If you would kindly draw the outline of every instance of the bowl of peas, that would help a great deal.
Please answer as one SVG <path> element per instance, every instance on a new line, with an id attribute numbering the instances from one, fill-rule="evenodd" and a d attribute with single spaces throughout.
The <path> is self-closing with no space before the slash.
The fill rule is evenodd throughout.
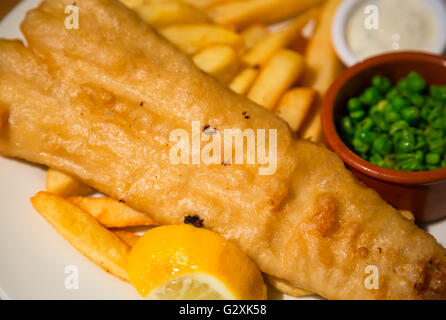
<path id="1" fill-rule="evenodd" d="M 416 52 L 400 52 L 373 57 L 352 67 L 337 79 L 325 97 L 322 104 L 322 126 L 327 143 L 331 149 L 340 155 L 346 164 L 365 184 L 374 189 L 391 204 L 398 209 L 411 211 L 418 221 L 425 222 L 437 220 L 446 217 L 446 57 Z"/>

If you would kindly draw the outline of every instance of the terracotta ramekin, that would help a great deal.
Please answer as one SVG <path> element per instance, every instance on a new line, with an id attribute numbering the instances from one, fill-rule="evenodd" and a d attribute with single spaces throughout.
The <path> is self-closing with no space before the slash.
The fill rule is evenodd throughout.
<path id="1" fill-rule="evenodd" d="M 401 52 L 377 56 L 364 61 L 346 70 L 334 83 L 322 101 L 322 124 L 325 137 L 329 147 L 341 157 L 354 174 L 368 186 L 376 190 L 382 197 L 396 208 L 402 210 L 411 210 L 418 222 L 431 222 L 446 217 L 446 168 L 422 172 L 405 172 L 383 168 L 373 164 L 359 157 L 345 145 L 338 134 L 337 126 L 349 98 L 360 95 L 365 89 L 371 85 L 371 79 L 376 75 L 382 75 L 391 79 L 394 83 L 407 75 L 412 71 L 416 71 L 424 77 L 429 84 L 446 85 L 446 57 L 416 52 Z"/>

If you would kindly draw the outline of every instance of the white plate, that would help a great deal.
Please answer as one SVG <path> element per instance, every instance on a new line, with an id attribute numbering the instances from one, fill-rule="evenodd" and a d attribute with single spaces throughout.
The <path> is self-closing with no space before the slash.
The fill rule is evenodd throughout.
<path id="1" fill-rule="evenodd" d="M 77 251 L 69 244 L 38 214 L 32 209 L 29 198 L 39 191 L 44 190 L 46 169 L 19 161 L 0 157 L 0 297 L 4 299 L 139 299 L 139 296 L 132 286 L 106 273 Z M 37 4 L 38 0 L 25 0 L 14 9 L 0 24 L 0 37 L 13 38 L 21 37 L 19 25 L 26 11 Z M 66 277 L 65 268 L 72 265 L 77 266 L 79 273 L 79 288 L 70 290 L 65 288 Z M 446 246 L 446 221 L 429 226 L 429 230 L 442 244 Z M 290 298 L 273 291 L 271 298 L 286 299 Z"/>

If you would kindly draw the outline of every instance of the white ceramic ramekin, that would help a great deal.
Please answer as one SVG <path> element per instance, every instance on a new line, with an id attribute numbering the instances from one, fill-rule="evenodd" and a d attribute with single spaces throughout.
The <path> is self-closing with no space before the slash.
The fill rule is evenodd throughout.
<path id="1" fill-rule="evenodd" d="M 343 63 L 349 67 L 361 61 L 351 50 L 347 41 L 346 32 L 347 23 L 351 15 L 359 7 L 370 0 L 344 0 L 339 7 L 335 15 L 332 26 L 332 39 L 334 47 L 339 57 L 343 62 Z M 443 54 L 446 49 L 446 5 L 444 0 L 421 0 L 432 7 L 432 11 L 436 14 L 438 22 L 438 37 L 436 43 L 428 52 L 438 54 Z"/>

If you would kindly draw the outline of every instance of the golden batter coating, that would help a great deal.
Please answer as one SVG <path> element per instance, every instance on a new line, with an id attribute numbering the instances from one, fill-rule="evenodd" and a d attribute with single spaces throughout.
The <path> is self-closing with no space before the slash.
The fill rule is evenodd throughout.
<path id="1" fill-rule="evenodd" d="M 291 284 L 331 299 L 417 299 L 446 298 L 446 251 L 431 236 L 403 217 L 372 190 L 365 187 L 347 170 L 339 157 L 322 146 L 294 139 L 286 124 L 267 110 L 230 91 L 211 78 L 201 73 L 186 56 L 160 38 L 133 13 L 115 0 L 76 0 L 80 13 L 80 30 L 64 29 L 64 9 L 72 0 L 47 0 L 29 13 L 21 26 L 31 49 L 18 42 L 2 40 L 0 44 L 0 106 L 8 116 L 7 125 L 0 128 L 0 153 L 47 165 L 67 172 L 99 190 L 125 202 L 139 211 L 146 212 L 162 224 L 183 224 L 184 217 L 193 214 L 203 219 L 204 227 L 215 231 L 238 245 L 257 263 L 261 271 L 287 281 Z M 198 121 L 220 131 L 226 128 L 278 129 L 277 170 L 273 176 L 258 175 L 259 165 L 174 165 L 169 160 L 169 132 L 179 127 L 191 132 L 191 121 Z M 366 284 L 370 265 L 379 271 L 378 289 L 369 288 Z"/>

